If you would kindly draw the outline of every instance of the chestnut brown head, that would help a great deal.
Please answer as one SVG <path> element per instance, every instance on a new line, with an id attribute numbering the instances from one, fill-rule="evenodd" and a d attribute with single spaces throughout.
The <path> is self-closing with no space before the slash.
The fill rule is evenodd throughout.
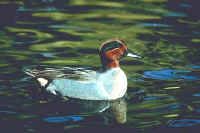
<path id="1" fill-rule="evenodd" d="M 106 67 L 110 68 L 111 66 L 111 68 L 115 67 L 119 67 L 119 59 L 122 57 L 127 56 L 138 57 L 140 57 L 129 53 L 128 50 L 127 46 L 125 42 L 119 39 L 111 39 L 113 40 L 109 40 L 103 43 L 100 48 L 99 52 L 101 59 L 102 64 L 104 69 L 106 69 Z"/>

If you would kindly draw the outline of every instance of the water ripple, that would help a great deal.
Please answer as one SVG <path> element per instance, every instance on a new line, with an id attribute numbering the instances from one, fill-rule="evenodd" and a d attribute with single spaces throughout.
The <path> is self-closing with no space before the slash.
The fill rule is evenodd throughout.
<path id="1" fill-rule="evenodd" d="M 190 65 L 186 66 L 186 67 L 194 69 L 200 69 L 200 65 Z"/>
<path id="2" fill-rule="evenodd" d="M 153 23 L 141 23 L 140 26 L 147 27 L 171 27 L 171 26 L 167 24 Z"/>
<path id="3" fill-rule="evenodd" d="M 161 70 L 159 70 L 145 71 L 143 75 L 144 78 L 158 79 L 161 80 L 174 80 L 178 79 L 191 80 L 199 80 L 199 78 L 194 76 L 184 75 L 185 73 L 189 73 L 192 71 L 181 70 L 165 69 Z"/>
<path id="4" fill-rule="evenodd" d="M 170 122 L 168 126 L 171 127 L 189 127 L 194 126 L 200 124 L 200 120 L 196 119 L 184 119 L 180 120 L 174 120 Z"/>
<path id="5" fill-rule="evenodd" d="M 40 54 L 45 57 L 51 58 L 55 58 L 56 57 L 53 53 L 47 52 L 41 52 Z"/>
<path id="6" fill-rule="evenodd" d="M 30 12 L 37 11 L 37 12 L 40 11 L 40 12 L 45 11 L 60 11 L 62 10 L 54 7 L 38 8 L 26 8 L 22 6 L 18 8 L 17 11 L 25 12 L 30 11 Z"/>
<path id="7" fill-rule="evenodd" d="M 164 16 L 173 17 L 186 17 L 187 15 L 183 13 L 171 12 L 167 14 Z"/>
<path id="8" fill-rule="evenodd" d="M 198 97 L 200 97 L 200 93 L 195 93 L 197 94 L 193 94 L 193 96 Z"/>
<path id="9" fill-rule="evenodd" d="M 75 122 L 85 119 L 83 117 L 75 116 L 58 116 L 56 117 L 50 117 L 44 118 L 44 121 L 51 123 L 55 123 L 70 122 Z"/>
<path id="10" fill-rule="evenodd" d="M 148 101 L 157 100 L 161 99 L 161 97 L 158 97 L 152 96 L 150 97 L 146 97 L 145 96 L 144 101 Z"/>
<path id="11" fill-rule="evenodd" d="M 182 7 L 187 8 L 192 8 L 192 5 L 186 4 L 187 3 L 183 3 L 179 5 Z"/>
<path id="12" fill-rule="evenodd" d="M 0 113 L 13 114 L 17 114 L 17 112 L 10 111 L 4 110 L 0 110 Z"/>

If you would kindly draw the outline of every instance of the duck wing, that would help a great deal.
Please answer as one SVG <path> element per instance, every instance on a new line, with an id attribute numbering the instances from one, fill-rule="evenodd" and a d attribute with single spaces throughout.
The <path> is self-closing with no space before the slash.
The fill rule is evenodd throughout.
<path id="1" fill-rule="evenodd" d="M 30 76 L 36 78 L 42 78 L 50 80 L 53 80 L 59 78 L 79 80 L 83 81 L 88 80 L 95 78 L 97 73 L 93 70 L 85 67 L 50 67 L 42 66 L 38 66 L 33 68 L 28 68 L 24 70 L 25 73 Z"/>

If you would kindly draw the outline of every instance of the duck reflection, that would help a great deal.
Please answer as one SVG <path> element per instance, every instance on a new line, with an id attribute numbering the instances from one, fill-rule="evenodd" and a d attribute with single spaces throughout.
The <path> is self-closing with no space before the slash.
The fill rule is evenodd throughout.
<path id="1" fill-rule="evenodd" d="M 92 121 L 94 121 L 94 119 L 103 118 L 104 122 L 104 124 L 108 125 L 113 124 L 122 124 L 126 123 L 127 119 L 126 112 L 127 114 L 127 103 L 124 97 L 119 99 L 111 101 L 107 101 L 95 100 L 97 101 L 91 100 L 86 100 L 68 99 L 70 100 L 64 102 L 60 102 L 46 103 L 42 104 L 42 108 L 47 111 L 43 112 L 43 113 L 48 114 L 52 114 L 53 112 L 57 112 L 55 117 L 54 114 L 51 119 L 51 117 L 45 118 L 45 122 L 50 122 L 46 120 L 54 120 L 58 117 L 60 121 L 60 117 L 67 118 L 70 116 L 77 117 L 81 116 L 80 117 L 84 116 L 83 120 L 84 119 L 88 119 L 92 118 Z M 56 121 L 57 122 L 58 122 L 57 118 Z"/>
<path id="2" fill-rule="evenodd" d="M 126 123 L 127 119 L 127 103 L 125 99 L 124 98 L 120 98 L 120 99 L 112 101 L 111 102 L 111 111 L 113 114 L 116 122 L 120 124 L 122 124 Z"/>
<path id="3" fill-rule="evenodd" d="M 72 110 L 76 110 L 77 113 L 85 113 L 89 114 L 93 113 L 97 113 L 104 117 L 104 120 L 105 124 L 109 124 L 115 122 L 113 123 L 122 124 L 126 123 L 127 119 L 127 115 L 126 117 L 127 111 L 127 103 L 124 97 L 119 99 L 110 101 L 106 101 L 82 100 L 73 100 L 69 103 L 71 104 L 70 107 L 72 107 L 73 105 L 74 109 Z"/>
<path id="4" fill-rule="evenodd" d="M 77 109 L 76 107 L 76 111 L 79 111 L 79 113 L 103 113 L 99 115 L 103 115 L 104 119 L 106 124 L 109 124 L 108 120 L 109 121 L 115 120 L 113 121 L 118 124 L 122 124 L 126 123 L 127 119 L 126 115 L 127 111 L 127 103 L 124 97 L 119 99 L 110 101 L 98 101 L 88 100 L 79 100 L 77 103 L 77 100 L 71 102 L 71 106 L 78 107 Z M 113 123 L 112 121 L 111 123 Z"/>

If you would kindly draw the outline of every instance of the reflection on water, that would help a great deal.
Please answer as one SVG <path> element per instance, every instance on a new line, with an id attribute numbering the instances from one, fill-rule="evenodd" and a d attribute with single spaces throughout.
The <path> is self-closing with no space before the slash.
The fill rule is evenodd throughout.
<path id="1" fill-rule="evenodd" d="M 122 98 L 123 99 L 116 100 L 111 102 L 111 108 L 112 112 L 114 115 L 114 117 L 117 123 L 123 124 L 127 122 L 127 105 L 126 100 Z"/>
<path id="2" fill-rule="evenodd" d="M 1 110 L 0 113 L 12 114 L 16 114 L 18 112 L 9 111 L 4 110 L 6 111 L 2 110 Z"/>
<path id="3" fill-rule="evenodd" d="M 152 23 L 141 23 L 140 26 L 151 27 L 169 27 L 171 26 L 166 24 Z"/>
<path id="4" fill-rule="evenodd" d="M 200 120 L 194 119 L 184 119 L 180 120 L 175 120 L 170 122 L 169 125 L 171 127 L 187 127 L 194 126 L 200 124 Z"/>
<path id="5" fill-rule="evenodd" d="M 190 66 L 185 66 L 193 69 L 200 69 L 200 66 L 198 65 L 188 65 Z"/>
<path id="6" fill-rule="evenodd" d="M 144 76 L 145 78 L 149 78 L 163 80 L 172 80 L 177 79 L 192 80 L 199 80 L 199 78 L 198 77 L 186 75 L 187 74 L 191 72 L 192 71 L 180 70 L 176 70 L 168 69 L 164 69 L 166 70 L 162 70 L 146 71 L 144 72 Z M 185 72 L 185 76 L 184 74 Z"/>
<path id="7" fill-rule="evenodd" d="M 62 105 L 66 108 L 71 108 L 69 109 L 62 109 L 64 108 L 60 106 L 60 110 L 58 105 L 57 108 L 58 106 L 57 111 L 63 112 L 63 114 L 69 113 L 73 113 L 75 115 L 61 116 L 52 116 L 44 118 L 43 120 L 50 123 L 61 123 L 63 122 L 68 123 L 81 121 L 85 119 L 84 117 L 88 118 L 86 114 L 91 113 L 102 113 L 106 112 L 109 117 L 107 119 L 105 116 L 105 123 L 108 120 L 109 122 L 112 116 L 114 120 L 116 123 L 122 124 L 126 123 L 127 119 L 126 118 L 127 106 L 126 102 L 124 98 L 122 98 L 117 100 L 111 101 L 99 101 L 81 100 L 75 99 L 72 101 L 67 101 L 70 102 Z M 109 124 L 108 122 L 107 124 Z M 107 111 L 108 110 L 110 111 Z"/>
<path id="8" fill-rule="evenodd" d="M 200 93 L 197 93 L 195 94 L 192 95 L 198 97 L 200 96 Z"/>
<path id="9" fill-rule="evenodd" d="M 199 110 L 200 106 L 199 75 L 199 60 L 200 56 L 199 49 L 199 32 L 200 18 L 198 2 L 194 0 L 130 0 L 118 1 L 110 0 L 94 1 L 80 0 L 21 0 L 15 1 L 3 0 L 0 4 L 0 15 L 1 19 L 0 24 L 0 86 L 0 125 L 4 127 L 9 132 L 63 132 L 74 131 L 79 128 L 83 132 L 90 128 L 105 128 L 105 132 L 112 128 L 122 132 L 129 130 L 137 129 L 148 132 L 157 129 L 161 131 L 175 131 L 180 128 L 188 129 L 192 128 L 199 127 Z M 145 58 L 138 60 L 124 59 L 121 63 L 121 67 L 126 73 L 128 80 L 127 102 L 124 100 L 120 100 L 111 102 L 105 101 L 100 102 L 90 101 L 79 101 L 75 100 L 65 101 L 56 97 L 48 96 L 50 100 L 45 101 L 43 95 L 38 92 L 37 85 L 29 78 L 24 75 L 23 68 L 34 65 L 62 66 L 82 66 L 98 70 L 100 70 L 101 66 L 98 53 L 98 49 L 102 42 L 112 38 L 119 38 L 126 41 L 129 49 L 138 53 Z"/>
<path id="10" fill-rule="evenodd" d="M 45 121 L 52 123 L 56 123 L 69 122 L 70 121 L 75 122 L 80 121 L 84 119 L 83 117 L 73 116 L 59 116 L 55 117 L 50 117 L 44 118 L 44 122 Z"/>
<path id="11" fill-rule="evenodd" d="M 183 13 L 174 12 L 170 12 L 166 14 L 165 15 L 165 16 L 172 17 L 186 17 L 187 15 Z"/>

